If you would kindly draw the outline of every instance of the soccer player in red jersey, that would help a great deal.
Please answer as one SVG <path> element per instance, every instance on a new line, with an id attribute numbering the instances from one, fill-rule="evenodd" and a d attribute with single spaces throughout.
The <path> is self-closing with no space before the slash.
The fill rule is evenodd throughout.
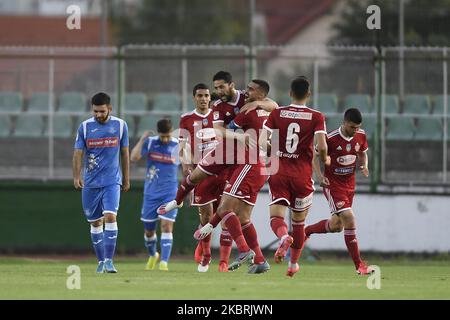
<path id="1" fill-rule="evenodd" d="M 215 148 L 217 144 L 213 127 L 213 115 L 212 111 L 209 107 L 210 99 L 210 93 L 207 85 L 200 83 L 193 87 L 193 98 L 195 105 L 195 109 L 188 113 L 182 115 L 179 126 L 180 130 L 179 138 L 180 144 L 180 155 L 183 171 L 185 177 L 191 173 L 204 155 Z M 222 177 L 211 176 L 198 184 L 192 192 L 191 205 L 198 206 L 201 225 L 207 224 L 214 211 L 213 202 L 219 202 L 226 182 Z M 195 256 L 200 255 L 198 271 L 207 273 L 211 259 L 211 250 L 210 245 L 211 237 L 209 236 L 199 241 L 199 247 L 197 247 Z"/>
<path id="2" fill-rule="evenodd" d="M 314 169 L 323 189 L 324 194 L 328 201 L 330 209 L 332 215 L 330 219 L 326 219 L 318 222 L 305 228 L 306 237 L 309 238 L 311 234 L 318 233 L 340 232 L 344 229 L 344 238 L 349 253 L 355 265 L 357 273 L 361 275 L 366 275 L 372 273 L 373 269 L 369 267 L 361 259 L 356 236 L 356 228 L 355 217 L 352 209 L 352 205 L 355 189 L 355 175 L 357 163 L 359 162 L 359 167 L 364 176 L 368 177 L 369 173 L 367 152 L 368 148 L 368 144 L 364 130 L 360 129 L 362 122 L 362 116 L 359 110 L 355 108 L 351 108 L 345 111 L 343 124 L 339 128 L 328 133 L 327 137 L 328 153 L 331 158 L 331 166 L 325 166 L 325 174 L 323 175 L 318 162 L 314 160 Z"/>
<path id="3" fill-rule="evenodd" d="M 275 254 L 275 262 L 280 263 L 284 258 L 290 246 L 291 256 L 287 272 L 288 276 L 292 277 L 299 269 L 298 260 L 301 254 L 305 238 L 304 231 L 304 221 L 312 202 L 314 188 L 312 178 L 313 143 L 316 138 L 320 160 L 324 163 L 329 163 L 330 159 L 327 155 L 326 134 L 326 128 L 323 114 L 305 106 L 311 95 L 309 81 L 304 77 L 298 77 L 292 81 L 290 95 L 293 102 L 288 106 L 280 107 L 272 111 L 264 127 L 272 135 L 271 140 L 272 147 L 271 153 L 273 158 L 275 151 L 279 164 L 278 172 L 270 175 L 269 184 L 272 200 L 270 206 L 271 228 L 275 234 L 280 240 L 280 244 Z M 292 223 L 293 229 L 292 238 L 288 233 L 288 228 L 284 220 L 286 206 L 292 210 Z M 279 133 L 279 150 L 274 150 L 273 143 Z M 261 135 L 262 139 L 266 138 L 268 133 Z M 265 141 L 261 141 L 264 147 Z"/>
<path id="4" fill-rule="evenodd" d="M 242 129 L 256 145 L 251 142 L 249 148 L 244 150 L 243 163 L 235 166 L 229 182 L 225 188 L 220 206 L 210 222 L 198 231 L 199 238 L 210 234 L 215 226 L 223 219 L 223 220 L 230 230 L 236 229 L 238 220 L 242 230 L 242 234 L 248 246 L 255 253 L 254 262 L 250 265 L 248 273 L 262 273 L 269 270 L 270 266 L 264 257 L 258 243 L 256 230 L 250 219 L 253 207 L 256 201 L 258 192 L 263 186 L 266 180 L 264 173 L 264 160 L 259 154 L 259 147 L 257 143 L 259 135 L 265 121 L 270 113 L 260 108 L 247 112 L 240 112 L 228 126 L 229 129 Z M 270 88 L 268 82 L 261 80 L 253 80 L 247 85 L 246 96 L 246 102 L 261 101 L 267 96 Z M 234 270 L 240 267 L 242 263 L 242 257 L 238 257 L 238 259 L 229 266 L 228 270 Z M 242 235 L 237 231 L 234 231 L 237 237 Z M 229 226 L 232 218 L 235 224 Z M 239 219 L 236 219 L 236 214 Z"/>
<path id="5" fill-rule="evenodd" d="M 199 165 L 182 182 L 177 193 L 176 199 L 158 208 L 158 214 L 164 214 L 176 208 L 181 207 L 184 199 L 189 192 L 200 182 L 212 175 L 220 176 L 228 180 L 234 169 L 236 150 L 235 139 L 242 145 L 250 143 L 248 137 L 243 134 L 236 133 L 232 130 L 226 130 L 226 127 L 240 111 L 248 110 L 257 106 L 269 112 L 277 107 L 276 103 L 270 99 L 266 98 L 262 101 L 253 102 L 245 106 L 245 92 L 236 90 L 230 73 L 224 71 L 220 71 L 213 76 L 214 89 L 219 99 L 213 105 L 213 117 L 214 127 L 219 134 L 218 140 L 220 140 L 219 145 L 205 157 Z M 231 251 L 232 237 L 228 231 L 223 227 L 220 241 L 221 245 L 219 271 L 228 271 L 228 259 Z M 227 139 L 232 146 L 227 148 Z"/>

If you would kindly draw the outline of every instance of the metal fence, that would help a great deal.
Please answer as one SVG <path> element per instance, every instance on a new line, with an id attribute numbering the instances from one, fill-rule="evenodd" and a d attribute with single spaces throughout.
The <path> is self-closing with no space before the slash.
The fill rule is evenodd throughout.
<path id="1" fill-rule="evenodd" d="M 313 96 L 310 105 L 326 113 L 328 130 L 336 128 L 342 120 L 343 111 L 349 106 L 359 107 L 363 113 L 363 126 L 369 137 L 372 184 L 424 184 L 449 185 L 448 170 L 448 103 L 447 48 L 383 48 L 379 51 L 373 47 L 286 47 L 258 46 L 251 49 L 245 46 L 153 45 L 128 45 L 118 48 L 24 48 L 0 47 L 0 145 L 3 152 L 0 158 L 0 178 L 49 179 L 70 179 L 74 133 L 80 122 L 89 116 L 88 99 L 97 91 L 107 91 L 113 98 L 113 111 L 128 122 L 132 145 L 145 129 L 153 128 L 160 117 L 171 117 L 176 124 L 180 114 L 193 108 L 191 89 L 198 82 L 212 83 L 212 75 L 219 70 L 231 71 L 238 88 L 245 88 L 246 82 L 253 78 L 267 79 L 271 86 L 270 96 L 281 105 L 289 103 L 289 85 L 292 78 L 300 74 L 308 76 L 313 83 Z M 144 178 L 142 164 L 132 168 L 132 178 Z M 368 183 L 367 179 L 361 179 L 361 183 Z"/>

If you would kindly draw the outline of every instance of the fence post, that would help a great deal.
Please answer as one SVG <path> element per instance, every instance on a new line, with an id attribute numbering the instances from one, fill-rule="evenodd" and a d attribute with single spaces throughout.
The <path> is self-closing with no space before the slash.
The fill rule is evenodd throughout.
<path id="1" fill-rule="evenodd" d="M 447 181 L 447 163 L 448 155 L 447 150 L 448 128 L 448 117 L 447 119 L 448 111 L 448 79 L 447 66 L 448 68 L 447 61 L 447 46 L 443 50 L 443 105 L 444 109 L 443 114 L 443 128 L 444 132 L 443 137 L 443 182 L 446 183 Z"/>
<path id="2" fill-rule="evenodd" d="M 120 118 L 122 118 L 125 110 L 124 102 L 125 88 L 125 71 L 124 46 L 119 46 L 118 50 L 117 61 L 118 75 L 117 102 L 118 104 L 117 109 L 117 113 Z"/>
<path id="3" fill-rule="evenodd" d="M 370 192 L 377 192 L 377 187 L 380 182 L 381 153 L 380 143 L 381 139 L 381 131 L 383 118 L 382 117 L 382 107 L 381 107 L 383 75 L 382 74 L 383 48 L 377 46 L 375 53 L 374 65 L 375 69 L 375 92 L 377 104 L 376 107 L 377 108 L 376 115 L 377 115 L 376 122 L 376 129 L 374 133 L 374 150 L 372 158 L 373 160 L 373 173 L 370 180 Z"/>
<path id="4" fill-rule="evenodd" d="M 53 104 L 54 98 L 54 58 L 49 58 L 49 81 L 48 88 L 49 92 L 48 109 L 48 142 L 49 146 L 48 155 L 49 160 L 48 167 L 48 174 L 50 179 L 54 178 L 54 102 Z M 54 54 L 54 50 L 52 48 L 48 51 L 51 56 Z"/>

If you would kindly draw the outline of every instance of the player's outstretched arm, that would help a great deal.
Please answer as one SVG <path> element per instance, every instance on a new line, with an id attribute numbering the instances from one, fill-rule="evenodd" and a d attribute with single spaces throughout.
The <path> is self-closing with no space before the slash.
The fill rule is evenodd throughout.
<path id="1" fill-rule="evenodd" d="M 122 147 L 120 151 L 121 155 L 122 176 L 122 189 L 125 193 L 126 192 L 130 189 L 130 184 L 129 173 L 130 161 L 129 148 L 127 147 Z"/>
<path id="2" fill-rule="evenodd" d="M 84 187 L 84 185 L 83 181 L 81 177 L 81 168 L 82 164 L 83 150 L 79 149 L 75 149 L 74 151 L 73 158 L 73 180 L 74 186 L 76 189 L 80 189 Z"/>
<path id="3" fill-rule="evenodd" d="M 264 100 L 258 101 L 253 101 L 246 104 L 241 108 L 240 112 L 245 112 L 245 114 L 247 114 L 252 111 L 258 108 L 259 107 L 264 110 L 268 112 L 272 111 L 278 107 L 278 105 L 276 102 L 269 98 L 265 98 Z"/>

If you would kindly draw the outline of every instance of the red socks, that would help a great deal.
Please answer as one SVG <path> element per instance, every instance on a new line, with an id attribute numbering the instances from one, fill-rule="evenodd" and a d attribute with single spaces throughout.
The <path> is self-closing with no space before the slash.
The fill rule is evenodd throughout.
<path id="1" fill-rule="evenodd" d="M 220 262 L 224 262 L 228 265 L 229 258 L 232 248 L 232 239 L 227 229 L 222 229 L 222 231 L 220 235 Z"/>
<path id="2" fill-rule="evenodd" d="M 219 214 L 224 222 L 226 227 L 232 238 L 235 242 L 237 246 L 239 253 L 246 252 L 250 250 L 250 249 L 243 235 L 239 219 L 234 212 L 226 211 Z"/>
<path id="3" fill-rule="evenodd" d="M 322 220 L 314 224 L 310 225 L 305 228 L 305 233 L 308 238 L 311 234 L 318 233 L 328 233 L 330 232 L 329 225 L 329 220 L 327 219 L 323 220 Z"/>
<path id="4" fill-rule="evenodd" d="M 299 258 L 300 258 L 305 238 L 304 225 L 304 220 L 300 221 L 298 221 L 292 220 L 292 228 L 293 226 L 292 232 L 293 242 L 291 248 L 291 256 L 290 260 L 292 264 L 298 263 L 297 262 Z"/>
<path id="5" fill-rule="evenodd" d="M 264 263 L 265 259 L 259 245 L 257 237 L 257 233 L 255 228 L 253 224 L 250 222 L 242 226 L 242 231 L 245 239 L 249 247 L 255 252 L 254 263 L 257 264 Z"/>
<path id="6" fill-rule="evenodd" d="M 176 197 L 175 199 L 178 205 L 182 203 L 185 197 L 194 189 L 195 185 L 190 182 L 189 177 L 191 176 L 187 175 L 182 181 L 177 191 Z"/>
<path id="7" fill-rule="evenodd" d="M 358 268 L 361 262 L 361 260 L 357 241 L 356 236 L 356 229 L 344 229 L 344 237 L 347 248 L 350 255 L 355 265 L 356 269 Z"/>
<path id="8" fill-rule="evenodd" d="M 276 217 L 271 217 L 270 222 L 271 227 L 276 236 L 280 239 L 285 235 L 289 234 L 288 233 L 288 228 L 283 218 L 275 216 Z"/>

